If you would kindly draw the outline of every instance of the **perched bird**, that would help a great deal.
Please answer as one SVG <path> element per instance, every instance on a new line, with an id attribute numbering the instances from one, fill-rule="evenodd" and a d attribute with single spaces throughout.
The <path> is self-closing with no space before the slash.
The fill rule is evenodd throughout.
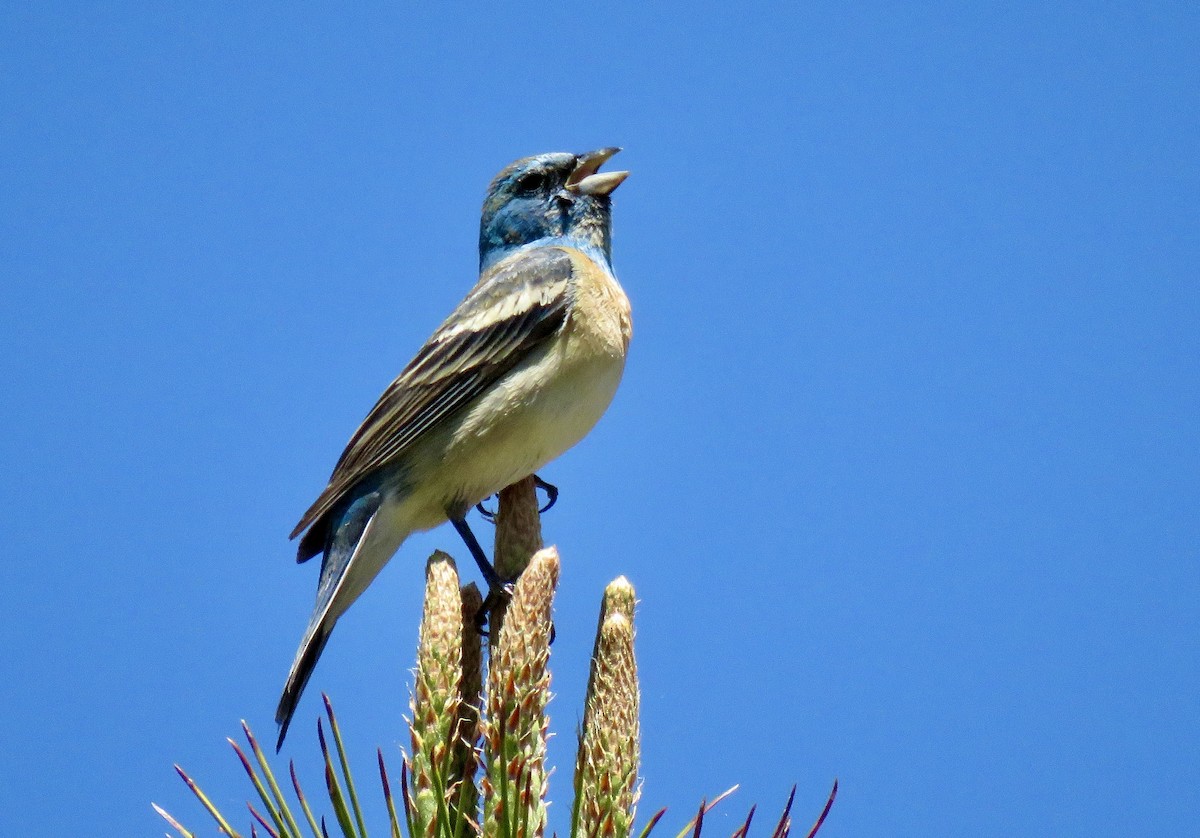
<path id="1" fill-rule="evenodd" d="M 478 560 L 486 564 L 464 518 L 484 498 L 529 475 L 577 443 L 594 426 L 611 401 L 622 374 L 631 333 L 630 305 L 611 268 L 611 194 L 629 173 L 597 171 L 619 149 L 607 148 L 583 154 L 551 153 L 518 160 L 501 171 L 491 183 L 483 205 L 480 233 L 480 279 L 387 389 L 353 435 L 322 492 L 290 535 L 299 537 L 298 562 L 323 554 L 315 607 L 293 663 L 276 714 L 280 748 L 302 692 L 337 621 L 411 533 L 452 521 Z"/>

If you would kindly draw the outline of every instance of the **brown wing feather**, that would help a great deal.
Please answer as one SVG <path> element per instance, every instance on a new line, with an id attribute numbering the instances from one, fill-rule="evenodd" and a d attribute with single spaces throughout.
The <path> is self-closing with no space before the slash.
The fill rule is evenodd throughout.
<path id="1" fill-rule="evenodd" d="M 291 533 L 293 539 L 328 513 L 362 478 L 399 457 L 430 428 L 464 406 L 498 380 L 564 324 L 570 303 L 571 258 L 566 251 L 555 247 L 530 250 L 500 262 L 485 275 L 386 390 L 353 435 L 330 477 L 329 483 Z M 301 560 L 321 551 L 323 546 L 301 544 Z"/>

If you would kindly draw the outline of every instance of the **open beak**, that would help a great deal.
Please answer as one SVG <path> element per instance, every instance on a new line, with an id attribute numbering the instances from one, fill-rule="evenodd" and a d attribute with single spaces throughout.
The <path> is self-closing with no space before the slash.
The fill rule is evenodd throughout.
<path id="1" fill-rule="evenodd" d="M 609 194 L 629 176 L 629 171 L 597 172 L 601 165 L 621 150 L 619 147 L 608 147 L 579 155 L 577 165 L 568 178 L 565 186 L 570 191 L 589 196 L 604 196 Z"/>

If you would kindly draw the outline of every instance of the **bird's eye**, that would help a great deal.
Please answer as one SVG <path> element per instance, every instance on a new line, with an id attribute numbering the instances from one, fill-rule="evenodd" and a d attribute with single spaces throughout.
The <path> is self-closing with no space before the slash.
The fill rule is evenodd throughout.
<path id="1" fill-rule="evenodd" d="M 542 189 L 546 181 L 546 177 L 543 173 L 537 172 L 528 172 L 520 177 L 516 183 L 517 191 L 524 194 L 528 194 L 536 192 Z"/>

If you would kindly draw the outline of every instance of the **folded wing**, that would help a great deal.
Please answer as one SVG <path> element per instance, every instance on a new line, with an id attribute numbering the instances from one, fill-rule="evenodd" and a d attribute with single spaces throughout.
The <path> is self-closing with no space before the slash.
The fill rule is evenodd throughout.
<path id="1" fill-rule="evenodd" d="M 545 247 L 517 253 L 490 269 L 393 382 L 388 387 L 352 437 L 330 477 L 329 484 L 297 524 L 290 537 L 309 530 L 300 544 L 297 561 L 303 561 L 325 550 L 329 513 L 357 483 L 398 458 L 428 431 L 464 407 L 513 368 L 561 328 L 570 309 L 571 258 L 563 248 Z"/>

